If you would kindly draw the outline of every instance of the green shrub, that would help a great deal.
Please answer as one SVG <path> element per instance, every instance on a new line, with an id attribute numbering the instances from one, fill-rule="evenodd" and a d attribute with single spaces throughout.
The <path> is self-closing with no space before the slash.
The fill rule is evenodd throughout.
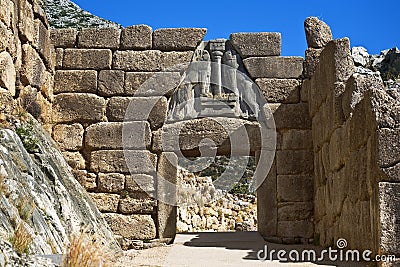
<path id="1" fill-rule="evenodd" d="M 25 148 L 29 153 L 33 153 L 37 151 L 38 147 L 38 140 L 34 137 L 33 133 L 34 133 L 33 125 L 33 121 L 29 121 L 28 123 L 23 124 L 19 127 L 16 130 L 17 135 L 19 136 Z"/>

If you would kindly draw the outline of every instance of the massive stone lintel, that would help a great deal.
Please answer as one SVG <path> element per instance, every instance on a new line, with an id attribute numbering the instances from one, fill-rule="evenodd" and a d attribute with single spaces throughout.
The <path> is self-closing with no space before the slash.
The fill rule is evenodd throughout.
<path id="1" fill-rule="evenodd" d="M 187 156 L 200 156 L 200 151 L 199 144 L 203 139 L 208 138 L 214 141 L 216 146 L 218 155 L 229 155 L 231 152 L 231 139 L 241 138 L 242 143 L 236 142 L 232 144 L 235 149 L 235 153 L 243 155 L 253 154 L 261 148 L 260 131 L 260 127 L 258 123 L 234 118 L 205 118 L 201 119 L 196 119 L 188 121 L 183 121 L 164 125 L 161 132 L 156 132 L 153 141 L 153 151 L 176 151 L 180 149 L 183 154 Z M 250 137 L 247 144 L 241 136 L 236 136 L 244 131 Z"/>

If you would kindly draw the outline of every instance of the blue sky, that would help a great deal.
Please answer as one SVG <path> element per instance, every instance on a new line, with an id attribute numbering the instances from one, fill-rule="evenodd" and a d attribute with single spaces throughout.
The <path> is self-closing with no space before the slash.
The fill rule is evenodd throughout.
<path id="1" fill-rule="evenodd" d="M 103 1 L 83 0 L 72 0 L 82 8 L 96 15 L 119 23 L 125 26 L 140 24 L 150 25 L 153 29 L 171 27 L 203 27 L 209 29 L 205 39 L 224 38 L 229 38 L 229 34 L 235 32 L 257 32 L 264 31 L 282 32 L 282 55 L 296 55 L 303 56 L 306 44 L 303 26 L 304 19 L 309 16 L 316 16 L 325 21 L 331 27 L 334 38 L 350 37 L 352 47 L 361 45 L 367 48 L 369 52 L 375 54 L 387 48 L 400 47 L 400 24 L 398 20 L 398 1 L 392 0 L 370 1 L 335 0 L 327 1 L 281 1 L 257 0 L 227 1 L 218 0 L 187 1 L 123 0 Z"/>

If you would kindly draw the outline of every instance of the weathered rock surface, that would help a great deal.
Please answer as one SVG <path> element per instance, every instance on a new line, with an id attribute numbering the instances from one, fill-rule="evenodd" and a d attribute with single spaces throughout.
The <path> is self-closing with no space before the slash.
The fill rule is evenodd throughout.
<path id="1" fill-rule="evenodd" d="M 127 27 L 122 30 L 121 37 L 121 48 L 124 49 L 132 49 L 139 50 L 150 49 L 152 46 L 152 29 L 150 26 L 144 25 L 137 25 L 133 26 Z"/>
<path id="2" fill-rule="evenodd" d="M 55 80 L 55 84 L 53 92 L 56 94 L 61 93 L 96 93 L 97 89 L 97 72 L 94 70 L 72 70 L 68 71 L 62 70 L 57 70 L 54 78 Z"/>
<path id="3" fill-rule="evenodd" d="M 78 93 L 74 94 L 70 93 L 65 93 L 55 96 L 54 103 L 54 121 L 59 122 L 100 122 L 105 114 L 105 103 L 106 103 L 104 99 L 93 94 Z"/>
<path id="4" fill-rule="evenodd" d="M 64 48 L 72 48 L 75 46 L 77 35 L 77 29 L 67 28 L 65 29 L 60 29 L 54 30 L 54 29 L 50 31 L 50 36 L 52 43 L 55 47 Z"/>
<path id="5" fill-rule="evenodd" d="M 154 222 L 150 215 L 127 215 L 108 213 L 103 215 L 114 233 L 122 236 L 129 239 L 139 239 L 144 240 L 144 239 L 148 240 L 156 238 L 156 230 Z"/>
<path id="6" fill-rule="evenodd" d="M 32 122 L 28 128 L 36 146 L 33 153 L 28 153 L 25 147 L 30 147 L 25 136 L 24 145 L 17 134 L 10 129 L 0 129 L 0 168 L 2 180 L 2 191 L 0 205 L 0 215 L 1 220 L 0 235 L 3 239 L 8 239 L 10 234 L 14 232 L 19 225 L 24 224 L 32 239 L 29 248 L 29 254 L 45 254 L 62 253 L 65 245 L 72 234 L 79 233 L 83 225 L 97 234 L 114 248 L 119 248 L 114 239 L 112 233 L 92 201 L 70 172 L 69 168 L 62 155 L 48 135 L 42 130 L 38 123 Z M 17 124 L 17 127 L 27 127 L 26 124 Z"/>
<path id="7" fill-rule="evenodd" d="M 114 50 L 119 48 L 120 34 L 121 30 L 114 28 L 86 28 L 88 29 L 83 29 L 79 31 L 78 35 L 77 48 L 106 48 Z"/>
<path id="8" fill-rule="evenodd" d="M 77 123 L 69 125 L 61 124 L 56 125 L 53 129 L 53 137 L 54 139 L 63 150 L 74 150 L 76 151 L 81 149 L 82 147 L 84 130 L 81 124 Z"/>
<path id="9" fill-rule="evenodd" d="M 308 47 L 313 48 L 321 48 L 325 46 L 328 42 L 332 40 L 332 34 L 330 29 L 328 25 L 324 22 L 320 20 L 316 17 L 310 17 L 305 20 L 304 25 L 306 36 Z"/>
<path id="10" fill-rule="evenodd" d="M 369 55 L 367 51 L 364 47 L 353 47 L 351 50 L 352 56 L 354 60 L 355 64 L 355 66 L 360 66 L 365 67 L 368 65 L 369 61 Z"/>
<path id="11" fill-rule="evenodd" d="M 272 57 L 250 57 L 243 60 L 244 65 L 252 78 L 284 78 L 282 79 L 291 78 L 298 78 L 302 75 L 303 69 L 303 58 L 299 57 L 279 57 L 276 56 Z"/>

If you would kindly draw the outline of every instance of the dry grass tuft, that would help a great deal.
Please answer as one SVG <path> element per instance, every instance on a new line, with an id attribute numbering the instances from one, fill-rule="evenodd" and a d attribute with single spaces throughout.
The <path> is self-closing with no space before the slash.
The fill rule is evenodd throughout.
<path id="1" fill-rule="evenodd" d="M 79 233 L 72 236 L 70 240 L 70 244 L 63 256 L 63 267 L 102 267 L 113 266 L 112 259 L 113 261 L 112 255 L 113 255 L 109 249 L 102 241 L 102 239 L 95 235 L 91 235 L 84 232 Z"/>
<path id="2" fill-rule="evenodd" d="M 29 249 L 29 247 L 33 241 L 33 237 L 25 225 L 24 222 L 22 222 L 18 224 L 17 228 L 16 228 L 12 237 L 10 237 L 10 242 L 13 246 L 14 250 L 20 254 L 27 254 Z"/>
<path id="3" fill-rule="evenodd" d="M 28 222 L 31 218 L 36 207 L 36 206 L 32 198 L 33 197 L 21 197 L 15 204 L 15 205 L 19 213 L 20 218 L 26 222 Z"/>

